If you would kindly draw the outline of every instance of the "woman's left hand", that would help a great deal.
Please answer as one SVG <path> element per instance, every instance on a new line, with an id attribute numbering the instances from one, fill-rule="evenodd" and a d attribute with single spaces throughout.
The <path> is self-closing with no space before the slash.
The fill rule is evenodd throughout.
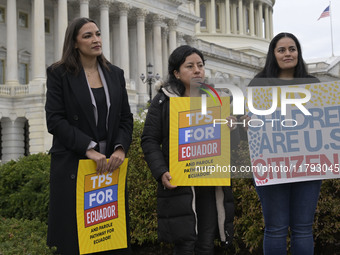
<path id="1" fill-rule="evenodd" d="M 123 162 L 125 158 L 125 152 L 122 147 L 118 147 L 113 153 L 110 157 L 110 158 L 107 164 L 107 172 L 111 173 L 120 166 Z"/>

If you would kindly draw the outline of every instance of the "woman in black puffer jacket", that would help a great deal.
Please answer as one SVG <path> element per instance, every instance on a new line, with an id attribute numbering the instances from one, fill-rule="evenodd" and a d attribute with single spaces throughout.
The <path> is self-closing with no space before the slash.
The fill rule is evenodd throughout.
<path id="1" fill-rule="evenodd" d="M 145 157 L 154 177 L 158 183 L 157 198 L 158 205 L 157 209 L 158 219 L 158 240 L 174 243 L 174 254 L 184 255 L 189 254 L 214 254 L 214 239 L 218 233 L 223 244 L 230 245 L 233 237 L 234 204 L 231 186 L 215 187 L 208 186 L 194 187 L 183 186 L 177 187 L 170 184 L 169 163 L 169 97 L 182 97 L 190 95 L 190 81 L 194 78 L 204 78 L 204 57 L 200 51 L 188 45 L 177 47 L 169 57 L 168 80 L 151 102 L 146 119 L 141 143 Z M 238 144 L 239 140 L 238 131 L 234 130 L 231 135 L 232 148 Z"/>

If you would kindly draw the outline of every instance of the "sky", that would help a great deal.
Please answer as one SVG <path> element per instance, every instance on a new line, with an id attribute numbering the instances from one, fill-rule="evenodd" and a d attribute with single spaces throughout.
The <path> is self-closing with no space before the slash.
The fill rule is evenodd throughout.
<path id="1" fill-rule="evenodd" d="M 326 58 L 332 56 L 331 33 L 331 26 L 330 17 L 322 18 L 318 20 L 321 14 L 326 8 L 330 2 L 329 0 L 276 0 L 273 10 L 273 16 L 274 36 L 281 32 L 289 32 L 294 34 L 299 40 L 302 47 L 303 59 L 308 60 L 318 58 Z M 332 0 L 331 3 L 331 12 L 333 36 L 333 47 L 335 56 L 340 56 L 340 0 Z"/>

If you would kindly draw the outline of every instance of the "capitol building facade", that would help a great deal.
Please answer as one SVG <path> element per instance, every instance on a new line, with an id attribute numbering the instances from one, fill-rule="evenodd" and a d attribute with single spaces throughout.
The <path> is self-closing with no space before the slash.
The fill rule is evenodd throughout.
<path id="1" fill-rule="evenodd" d="M 66 0 L 0 0 L 0 45 L 0 161 L 5 162 L 23 156 L 40 152 L 47 152 L 51 145 L 51 135 L 47 133 L 44 107 L 46 87 L 46 68 L 61 58 L 63 39 L 68 22 L 77 17 L 89 17 L 95 20 L 101 29 L 103 44 L 103 52 L 107 59 L 124 70 L 131 109 L 135 114 L 144 107 L 149 99 L 149 87 L 140 78 L 141 74 L 147 75 L 147 65 L 151 63 L 153 74 L 158 74 L 161 79 L 166 80 L 168 55 L 178 46 L 188 44 L 201 50 L 206 58 L 206 77 L 222 79 L 240 87 L 245 87 L 253 77 L 263 66 L 269 43 L 273 36 L 273 7 L 276 0 Z M 332 80 L 340 77 L 340 57 L 334 57 L 330 59 L 317 60 L 308 64 L 310 71 L 322 80 Z M 155 95 L 154 88 L 151 94 Z"/>

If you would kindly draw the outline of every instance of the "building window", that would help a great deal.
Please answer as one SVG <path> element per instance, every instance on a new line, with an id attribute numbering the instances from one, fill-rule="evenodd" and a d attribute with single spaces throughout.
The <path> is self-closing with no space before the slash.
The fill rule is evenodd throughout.
<path id="1" fill-rule="evenodd" d="M 28 64 L 22 63 L 20 63 L 19 66 L 19 83 L 24 85 L 28 84 Z"/>
<path id="2" fill-rule="evenodd" d="M 46 18 L 45 19 L 45 33 L 50 33 L 50 19 Z"/>
<path id="3" fill-rule="evenodd" d="M 206 16 L 207 18 L 206 11 L 206 4 L 201 4 L 200 7 L 200 16 L 202 20 L 200 24 L 201 28 L 205 28 L 207 27 L 207 23 Z"/>
<path id="4" fill-rule="evenodd" d="M 5 70 L 4 65 L 5 67 L 4 63 L 4 60 L 1 60 L 0 58 L 0 84 L 4 84 L 5 83 L 4 79 L 5 81 Z"/>
<path id="5" fill-rule="evenodd" d="M 261 28 L 263 32 L 262 38 L 265 38 L 266 32 L 265 20 L 264 17 L 261 19 Z"/>
<path id="6" fill-rule="evenodd" d="M 20 27 L 24 28 L 28 28 L 28 14 L 23 12 L 19 12 L 19 19 L 18 23 Z"/>
<path id="7" fill-rule="evenodd" d="M 5 14 L 5 8 L 1 7 L 0 8 L 0 23 L 5 23 L 5 17 L 6 19 Z"/>
<path id="8" fill-rule="evenodd" d="M 218 5 L 216 5 L 216 10 L 215 8 L 216 14 L 215 13 L 216 18 L 216 29 L 219 30 L 220 28 L 220 6 Z"/>
<path id="9" fill-rule="evenodd" d="M 239 22 L 239 7 L 236 7 L 236 22 L 237 26 L 236 27 L 238 33 L 240 25 Z"/>
<path id="10" fill-rule="evenodd" d="M 245 10 L 246 14 L 245 12 L 246 24 L 246 33 L 249 34 L 250 34 L 250 23 L 249 14 L 250 16 L 249 11 L 249 10 L 247 7 Z"/>
<path id="11" fill-rule="evenodd" d="M 30 155 L 29 150 L 29 124 L 27 119 L 24 125 L 24 156 L 28 156 Z"/>

